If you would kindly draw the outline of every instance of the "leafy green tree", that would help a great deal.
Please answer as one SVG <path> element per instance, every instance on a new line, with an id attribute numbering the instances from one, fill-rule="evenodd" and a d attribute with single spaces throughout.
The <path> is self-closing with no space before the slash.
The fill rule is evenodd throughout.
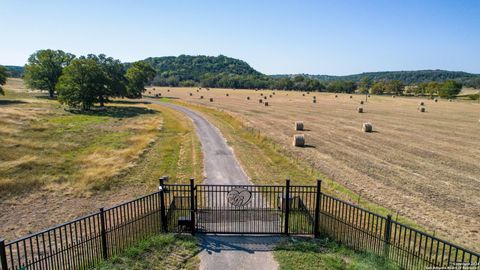
<path id="1" fill-rule="evenodd" d="M 5 94 L 3 90 L 2 85 L 6 84 L 7 75 L 7 71 L 5 67 L 1 66 L 0 67 L 0 95 L 5 95 Z"/>
<path id="2" fill-rule="evenodd" d="M 72 60 L 71 64 L 64 68 L 63 73 L 58 80 L 56 87 L 59 101 L 72 107 L 78 107 L 84 110 L 88 110 L 92 107 L 94 103 L 99 101 L 98 98 L 105 90 L 105 86 L 108 81 L 108 77 L 103 68 L 95 59 L 83 58 Z"/>
<path id="3" fill-rule="evenodd" d="M 439 88 L 440 88 L 440 84 L 438 82 L 430 81 L 432 82 L 428 82 L 426 86 L 426 94 L 427 94 L 433 97 L 434 95 L 438 94 Z"/>
<path id="4" fill-rule="evenodd" d="M 438 95 L 443 98 L 455 98 L 460 92 L 462 88 L 462 84 L 457 82 L 453 80 L 446 80 L 439 88 Z"/>
<path id="5" fill-rule="evenodd" d="M 39 89 L 48 91 L 51 98 L 54 98 L 55 88 L 63 69 L 76 57 L 72 54 L 66 53 L 60 50 L 52 50 L 48 49 L 46 50 L 40 50 L 36 52 L 29 57 L 27 65 L 25 67 L 25 72 L 24 79 L 28 87 L 32 89 Z"/>
<path id="6" fill-rule="evenodd" d="M 363 76 L 359 83 L 359 89 L 361 93 L 365 93 L 364 94 L 369 92 L 369 90 L 373 83 L 370 77 L 368 76 Z"/>
<path id="7" fill-rule="evenodd" d="M 133 63 L 126 73 L 126 77 L 128 82 L 127 85 L 127 97 L 134 98 L 140 98 L 145 90 L 145 85 L 155 77 L 156 73 L 155 69 L 151 65 L 144 61 L 138 61 Z"/>
<path id="8" fill-rule="evenodd" d="M 100 106 L 104 106 L 104 103 L 107 102 L 109 97 L 123 97 L 127 96 L 127 91 L 126 87 L 127 83 L 127 80 L 125 76 L 125 68 L 123 64 L 118 60 L 100 53 L 98 56 L 91 54 L 86 57 L 88 59 L 92 59 L 97 62 L 97 64 L 101 66 L 106 76 L 105 86 L 102 91 L 98 92 L 98 99 L 100 103 Z"/>
<path id="9" fill-rule="evenodd" d="M 381 95 L 382 94 L 385 92 L 385 87 L 386 89 L 385 82 L 383 81 L 377 81 L 371 86 L 370 91 L 371 94 Z"/>
<path id="10" fill-rule="evenodd" d="M 399 80 L 390 80 L 385 83 L 385 88 L 386 92 L 387 92 L 399 95 L 403 94 L 404 88 L 405 87 L 403 83 Z"/>
<path id="11" fill-rule="evenodd" d="M 341 93 L 339 92 L 349 93 L 353 93 L 356 89 L 356 85 L 353 81 L 349 81 L 337 80 L 338 81 L 333 81 L 326 87 L 327 91 Z"/>

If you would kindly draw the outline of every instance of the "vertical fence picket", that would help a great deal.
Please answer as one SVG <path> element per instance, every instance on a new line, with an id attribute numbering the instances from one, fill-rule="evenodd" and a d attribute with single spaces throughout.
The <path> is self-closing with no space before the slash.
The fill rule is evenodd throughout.
<path id="1" fill-rule="evenodd" d="M 314 237 L 319 237 L 319 232 L 320 214 L 321 210 L 320 206 L 321 200 L 321 180 L 317 180 L 316 194 L 315 211 L 314 230 Z"/>
<path id="2" fill-rule="evenodd" d="M 103 259 L 107 259 L 108 258 L 108 254 L 107 237 L 106 232 L 105 215 L 104 208 L 100 208 L 100 216 L 101 224 L 100 222 L 101 228 L 100 227 L 101 232 L 102 250 Z"/>

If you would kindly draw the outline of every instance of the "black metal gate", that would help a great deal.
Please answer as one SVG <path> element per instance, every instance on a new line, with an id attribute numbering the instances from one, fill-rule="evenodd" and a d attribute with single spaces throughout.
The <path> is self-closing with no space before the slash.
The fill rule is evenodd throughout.
<path id="1" fill-rule="evenodd" d="M 189 185 L 181 184 L 165 184 L 162 178 L 160 195 L 162 216 L 165 231 L 177 232 L 184 231 L 195 233 L 254 234 L 318 234 L 318 212 L 320 201 L 320 180 L 316 186 L 291 186 L 288 179 L 285 185 L 195 185 L 192 178 Z"/>

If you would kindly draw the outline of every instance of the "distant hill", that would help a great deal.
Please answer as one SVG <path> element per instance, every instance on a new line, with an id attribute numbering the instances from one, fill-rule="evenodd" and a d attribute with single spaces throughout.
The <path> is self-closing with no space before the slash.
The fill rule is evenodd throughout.
<path id="1" fill-rule="evenodd" d="M 298 74 L 326 82 L 338 80 L 345 80 L 359 82 L 362 78 L 367 76 L 374 81 L 385 80 L 399 80 L 406 84 L 416 84 L 422 82 L 435 81 L 439 82 L 451 79 L 463 82 L 467 81 L 473 78 L 479 78 L 480 74 L 475 74 L 457 71 L 435 70 L 420 70 L 416 71 L 395 71 L 373 72 L 341 76 L 322 75 L 318 75 Z M 273 77 L 291 77 L 297 75 L 273 75 Z"/>
<path id="2" fill-rule="evenodd" d="M 181 55 L 179 56 L 151 57 L 144 60 L 155 68 L 157 74 L 152 84 L 162 86 L 195 86 L 241 88 L 262 88 L 298 90 L 321 90 L 336 81 L 345 81 L 358 82 L 367 75 L 372 81 L 387 80 L 399 80 L 408 85 L 434 81 L 441 82 L 451 79 L 458 81 L 469 87 L 480 88 L 480 74 L 475 74 L 458 71 L 434 70 L 370 72 L 342 76 L 324 75 L 296 74 L 265 75 L 251 67 L 247 62 L 221 55 L 217 56 L 200 56 Z M 5 66 L 12 77 L 19 77 L 23 76 L 24 66 Z M 304 79 L 293 79 L 301 75 Z M 127 68 L 131 63 L 124 63 Z"/>
<path id="3" fill-rule="evenodd" d="M 8 65 L 4 67 L 6 68 L 8 73 L 9 73 L 9 77 L 18 78 L 22 77 L 24 71 L 24 67 L 22 66 L 12 66 Z"/>
<path id="4" fill-rule="evenodd" d="M 157 71 L 157 75 L 154 81 L 154 84 L 159 85 L 177 85 L 181 82 L 186 83 L 197 83 L 206 77 L 222 74 L 222 76 L 230 76 L 234 75 L 243 76 L 262 76 L 264 75 L 254 69 L 247 63 L 241 60 L 227 57 L 222 55 L 218 56 L 195 56 L 181 55 L 177 57 L 172 56 L 164 57 L 153 57 L 145 59 L 145 61 L 152 65 Z"/>

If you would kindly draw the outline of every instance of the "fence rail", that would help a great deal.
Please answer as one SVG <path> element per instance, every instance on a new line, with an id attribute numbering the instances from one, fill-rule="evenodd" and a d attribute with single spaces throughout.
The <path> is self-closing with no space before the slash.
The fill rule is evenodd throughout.
<path id="1" fill-rule="evenodd" d="M 140 240 L 160 232 L 198 232 L 299 234 L 329 237 L 356 250 L 371 252 L 389 258 L 404 269 L 424 269 L 430 267 L 444 267 L 450 269 L 480 269 L 480 255 L 454 244 L 393 220 L 390 215 L 386 217 L 321 192 L 321 181 L 315 186 L 296 186 L 287 181 L 285 185 L 230 186 L 226 185 L 194 185 L 192 178 L 190 184 L 176 185 L 165 185 L 162 178 L 159 191 L 107 209 L 102 208 L 97 212 L 7 243 L 0 240 L 0 270 L 21 269 L 89 269 L 101 261 L 117 254 Z M 246 189 L 252 197 L 242 205 L 230 205 L 228 199 L 229 193 L 233 190 L 238 193 Z M 251 218 L 251 223 L 245 222 Z"/>

